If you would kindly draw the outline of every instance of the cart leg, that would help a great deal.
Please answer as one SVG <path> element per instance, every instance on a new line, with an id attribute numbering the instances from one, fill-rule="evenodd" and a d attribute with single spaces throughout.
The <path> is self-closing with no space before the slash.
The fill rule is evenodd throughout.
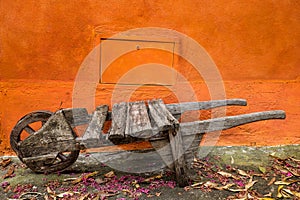
<path id="1" fill-rule="evenodd" d="M 177 182 L 178 183 L 180 187 L 184 187 L 188 185 L 188 180 L 186 163 L 185 161 L 184 154 L 182 138 L 180 131 L 172 130 L 169 131 L 169 136 L 172 154 L 173 157 L 175 170 Z"/>

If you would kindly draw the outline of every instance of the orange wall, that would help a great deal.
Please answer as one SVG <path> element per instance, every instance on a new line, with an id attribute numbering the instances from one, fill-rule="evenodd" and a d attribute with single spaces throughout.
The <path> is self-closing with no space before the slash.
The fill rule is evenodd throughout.
<path id="1" fill-rule="evenodd" d="M 287 113 L 287 119 L 283 121 L 277 121 L 259 122 L 222 132 L 217 145 L 267 145 L 300 144 L 300 133 L 298 120 L 300 111 L 300 64 L 299 60 L 300 50 L 300 4 L 296 1 L 288 1 L 258 0 L 244 1 L 240 0 L 230 1 L 223 0 L 211 1 L 202 0 L 196 1 L 189 0 L 181 1 L 160 1 L 124 0 L 110 1 L 78 0 L 71 3 L 65 0 L 55 1 L 42 0 L 38 1 L 28 0 L 24 1 L 16 0 L 14 1 L 0 1 L 0 108 L 0 154 L 9 152 L 9 137 L 10 131 L 19 118 L 29 112 L 42 109 L 54 111 L 62 107 L 71 107 L 73 84 L 78 70 L 83 60 L 96 45 L 100 37 L 109 37 L 116 33 L 130 29 L 145 27 L 161 27 L 175 30 L 190 36 L 203 46 L 215 62 L 223 78 L 226 91 L 227 98 L 244 98 L 248 100 L 248 106 L 244 108 L 228 108 L 228 115 L 275 109 L 284 109 Z M 210 100 L 205 84 L 186 63 L 180 67 L 184 75 L 188 76 L 200 100 Z M 135 99 L 148 99 L 154 97 L 161 97 L 168 102 L 176 101 L 173 94 L 165 89 L 146 88 L 137 91 Z M 96 104 L 109 104 L 113 86 L 101 84 L 97 87 Z"/>

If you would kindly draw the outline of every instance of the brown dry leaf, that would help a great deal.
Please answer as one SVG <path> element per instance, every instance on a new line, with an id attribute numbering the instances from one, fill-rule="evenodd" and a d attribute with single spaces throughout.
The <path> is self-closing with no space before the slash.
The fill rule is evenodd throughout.
<path id="1" fill-rule="evenodd" d="M 251 176 L 244 171 L 245 170 L 237 169 L 238 174 L 242 175 L 243 176 L 249 177 Z"/>
<path id="2" fill-rule="evenodd" d="M 300 192 L 293 191 L 294 196 L 299 197 L 300 197 Z"/>
<path id="3" fill-rule="evenodd" d="M 162 174 L 158 174 L 160 175 L 157 175 L 147 178 L 142 181 L 145 183 L 150 182 L 156 179 L 161 179 L 163 177 Z"/>
<path id="4" fill-rule="evenodd" d="M 85 179 L 89 178 L 98 174 L 98 172 L 97 171 L 87 174 L 84 175 L 72 181 L 73 184 L 76 184 L 80 182 L 84 179 Z"/>
<path id="5" fill-rule="evenodd" d="M 234 192 L 241 192 L 246 190 L 244 189 L 233 189 L 229 188 L 226 190 Z"/>
<path id="6" fill-rule="evenodd" d="M 276 181 L 276 177 L 273 177 L 269 182 L 267 185 L 270 186 L 271 185 Z"/>
<path id="7" fill-rule="evenodd" d="M 62 180 L 64 181 L 63 182 L 75 181 L 77 178 L 66 178 Z"/>
<path id="8" fill-rule="evenodd" d="M 10 176 L 14 174 L 14 172 L 15 166 L 14 165 L 10 166 L 10 167 L 7 172 L 3 177 L 3 179 L 9 178 Z"/>
<path id="9" fill-rule="evenodd" d="M 288 185 L 298 182 L 300 182 L 300 180 L 288 180 L 284 181 L 277 181 L 273 184 L 278 185 Z"/>
<path id="10" fill-rule="evenodd" d="M 0 161 L 0 165 L 5 168 L 6 167 L 11 163 L 11 159 L 9 158 L 5 158 L 7 159 L 3 159 Z"/>
<path id="11" fill-rule="evenodd" d="M 299 174 L 298 170 L 287 167 L 284 168 L 287 170 L 295 176 L 299 177 L 300 176 L 300 172 Z"/>
<path id="12" fill-rule="evenodd" d="M 158 198 L 161 194 L 161 192 L 156 192 L 155 194 Z"/>
<path id="13" fill-rule="evenodd" d="M 109 178 L 111 178 L 115 176 L 115 175 L 114 171 L 111 171 L 109 172 L 105 174 L 104 173 L 104 177 Z"/>
<path id="14" fill-rule="evenodd" d="M 288 159 L 293 161 L 298 162 L 300 163 L 300 160 L 298 159 L 293 158 L 295 157 L 288 157 Z"/>
<path id="15" fill-rule="evenodd" d="M 232 184 L 228 184 L 224 186 L 216 187 L 215 188 L 215 189 L 220 190 L 227 190 L 234 185 L 236 184 L 230 183 Z"/>
<path id="16" fill-rule="evenodd" d="M 217 173 L 223 176 L 228 178 L 239 179 L 239 178 L 232 174 L 227 172 L 220 171 L 218 172 Z"/>
<path id="17" fill-rule="evenodd" d="M 251 188 L 257 181 L 258 180 L 252 181 L 252 179 L 250 179 L 248 183 L 245 185 L 245 189 L 247 190 Z"/>
<path id="18" fill-rule="evenodd" d="M 210 182 L 212 181 L 207 181 L 204 185 L 205 187 L 214 188 L 218 187 L 218 184 L 216 183 Z"/>
<path id="19" fill-rule="evenodd" d="M 195 183 L 190 186 L 193 187 L 194 187 L 204 184 L 204 182 L 197 182 L 199 183 Z"/>
<path id="20" fill-rule="evenodd" d="M 264 195 L 266 197 L 271 197 L 272 195 L 272 193 L 270 191 L 269 193 Z"/>
<path id="21" fill-rule="evenodd" d="M 47 193 L 51 196 L 55 196 L 55 192 L 50 189 L 50 187 L 47 187 L 46 189 Z"/>
<path id="22" fill-rule="evenodd" d="M 132 193 L 131 191 L 127 189 L 123 189 L 122 192 L 126 195 L 127 192 L 130 196 Z"/>

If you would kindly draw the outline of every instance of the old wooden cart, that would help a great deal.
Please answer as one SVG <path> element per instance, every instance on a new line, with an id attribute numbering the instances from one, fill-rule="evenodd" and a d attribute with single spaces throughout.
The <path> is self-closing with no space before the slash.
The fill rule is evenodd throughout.
<path id="1" fill-rule="evenodd" d="M 206 120 L 182 123 L 178 121 L 181 115 L 186 111 L 211 109 L 216 107 L 237 105 L 238 106 L 246 106 L 246 100 L 240 99 L 217 100 L 202 102 L 193 102 L 173 104 L 164 104 L 162 100 L 153 100 L 115 104 L 110 112 L 107 105 L 98 106 L 92 114 L 88 114 L 87 110 L 83 108 L 79 108 L 61 109 L 54 113 L 47 111 L 38 111 L 27 114 L 17 122 L 11 133 L 10 138 L 11 146 L 21 161 L 34 171 L 48 173 L 62 170 L 73 164 L 76 160 L 79 154 L 80 150 L 84 149 L 109 145 L 129 143 L 137 141 L 150 141 L 154 149 L 158 150 L 164 147 L 164 152 L 160 152 L 160 155 L 170 168 L 175 169 L 177 181 L 181 187 L 187 184 L 187 178 L 186 174 L 189 163 L 193 160 L 194 154 L 198 147 L 204 133 L 227 129 L 248 123 L 262 120 L 275 119 L 285 119 L 285 111 L 267 111 L 241 115 L 216 118 Z M 78 137 L 74 131 L 74 127 L 84 124 L 88 124 L 83 137 Z M 111 127 L 107 133 L 103 133 L 103 127 L 106 121 L 111 121 Z M 37 131 L 34 126 L 37 122 L 41 122 L 42 126 Z M 30 135 L 25 138 L 21 136 L 25 131 Z"/>

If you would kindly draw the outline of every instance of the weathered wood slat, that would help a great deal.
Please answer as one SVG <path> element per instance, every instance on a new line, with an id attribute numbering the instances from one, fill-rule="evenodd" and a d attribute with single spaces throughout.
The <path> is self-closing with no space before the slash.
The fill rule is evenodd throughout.
<path id="1" fill-rule="evenodd" d="M 190 135 L 194 135 L 198 133 L 203 133 L 221 130 L 225 130 L 234 127 L 241 125 L 258 121 L 274 119 L 285 119 L 285 112 L 280 110 L 277 110 L 273 111 L 266 111 L 240 115 L 234 116 L 230 116 L 219 118 L 210 119 L 201 121 L 190 122 L 182 123 L 180 125 L 180 130 L 183 136 Z"/>
<path id="2" fill-rule="evenodd" d="M 73 127 L 89 123 L 91 119 L 91 118 L 88 114 L 87 110 L 84 108 L 67 108 L 69 109 L 64 109 L 62 110 L 64 114 L 66 119 L 71 126 Z"/>
<path id="3" fill-rule="evenodd" d="M 186 111 L 199 110 L 203 110 L 215 108 L 225 106 L 235 106 L 233 105 L 240 106 L 245 106 L 247 105 L 247 101 L 243 99 L 229 99 L 225 100 L 217 100 L 198 102 L 191 102 L 181 103 L 169 104 L 165 104 L 167 109 L 168 109 L 173 116 L 181 115 L 182 113 Z M 108 111 L 107 120 L 112 120 L 112 113 Z"/>
<path id="4" fill-rule="evenodd" d="M 127 114 L 125 134 L 126 137 L 145 138 L 151 137 L 152 133 L 152 129 L 150 121 L 145 103 L 142 101 L 138 101 L 140 102 L 132 102 L 128 103 L 127 112 Z"/>
<path id="5" fill-rule="evenodd" d="M 102 133 L 102 129 L 104 125 L 107 115 L 108 110 L 108 106 L 106 105 L 101 105 L 100 107 L 99 105 L 93 113 L 92 118 L 82 138 L 83 145 L 87 148 L 91 148 L 93 147 L 101 144 L 101 139 L 102 139 L 101 135 Z M 94 141 L 94 144 L 91 146 L 89 146 L 90 143 L 84 141 L 90 140 Z"/>
<path id="6" fill-rule="evenodd" d="M 116 104 L 113 105 L 112 112 L 112 122 L 111 129 L 108 134 L 109 141 L 110 140 L 114 140 L 123 139 L 125 136 L 126 123 L 127 111 L 127 103 L 123 102 L 122 103 Z"/>
<path id="7" fill-rule="evenodd" d="M 167 109 L 165 105 L 161 99 L 156 100 L 148 101 L 149 113 L 150 118 L 152 123 L 152 127 L 157 127 L 158 131 L 164 131 L 172 129 L 175 129 L 179 127 L 179 123 L 177 119 L 175 119 L 172 115 Z"/>
<path id="8" fill-rule="evenodd" d="M 108 106 L 106 105 L 100 105 L 102 106 L 98 106 L 95 111 L 94 111 L 90 122 L 83 136 L 83 138 L 99 138 L 100 134 L 101 134 L 104 123 L 105 122 L 108 110 Z"/>

